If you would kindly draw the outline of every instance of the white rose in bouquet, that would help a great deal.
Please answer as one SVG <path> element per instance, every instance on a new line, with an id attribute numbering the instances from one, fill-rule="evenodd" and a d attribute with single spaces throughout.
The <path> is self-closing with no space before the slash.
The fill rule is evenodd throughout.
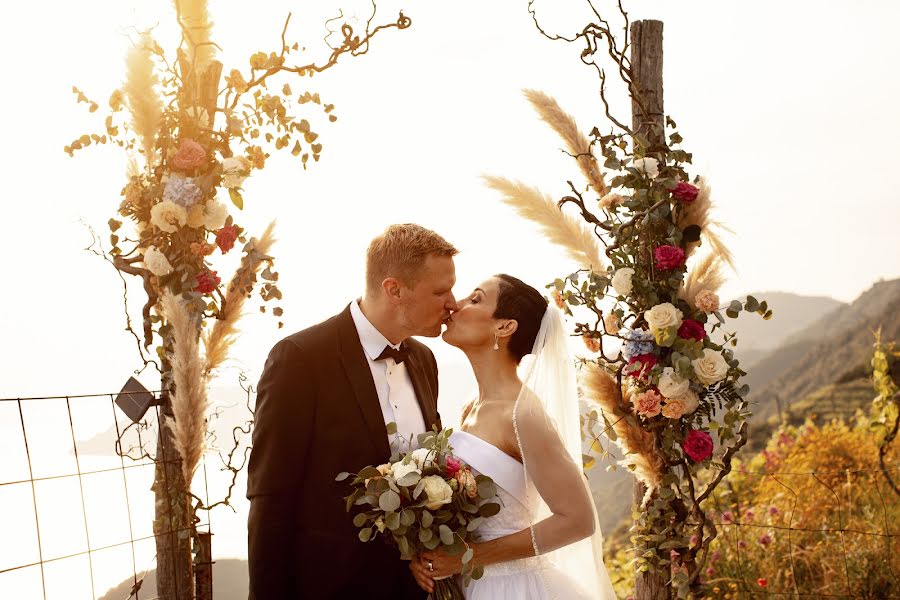
<path id="1" fill-rule="evenodd" d="M 420 469 L 424 469 L 433 465 L 434 452 L 427 448 L 421 448 L 414 450 L 411 454 L 412 460 Z"/>
<path id="2" fill-rule="evenodd" d="M 423 483 L 423 488 L 428 500 L 425 507 L 431 510 L 436 510 L 442 506 L 451 502 L 453 491 L 444 479 L 437 475 L 431 475 L 422 479 Z"/>
<path id="3" fill-rule="evenodd" d="M 661 394 L 667 398 L 674 398 L 684 394 L 689 390 L 690 380 L 678 376 L 672 367 L 665 367 L 659 379 L 657 387 Z"/>
<path id="4" fill-rule="evenodd" d="M 403 461 L 399 461 L 391 465 L 392 472 L 394 479 L 398 481 L 406 475 L 410 473 L 421 473 L 421 469 L 415 461 L 410 460 L 408 464 L 403 464 Z"/>
<path id="5" fill-rule="evenodd" d="M 658 166 L 660 162 L 656 159 L 651 157 L 646 157 L 644 158 L 635 158 L 632 164 L 639 172 L 645 173 L 650 179 L 655 179 L 659 174 Z"/>
<path id="6" fill-rule="evenodd" d="M 670 303 L 660 303 L 644 313 L 644 317 L 652 332 L 671 327 L 680 327 L 683 319 L 683 313 Z"/>
<path id="7" fill-rule="evenodd" d="M 726 377 L 729 367 L 723 356 L 717 351 L 708 348 L 703 350 L 703 356 L 692 361 L 693 368 L 697 378 L 703 385 L 711 385 L 720 381 Z"/>
<path id="8" fill-rule="evenodd" d="M 611 284 L 616 293 L 622 296 L 626 296 L 630 294 L 633 286 L 632 282 L 632 278 L 635 272 L 634 269 L 628 268 L 621 268 L 615 272 L 611 280 Z"/>
<path id="9" fill-rule="evenodd" d="M 154 245 L 145 250 L 143 257 L 143 262 L 146 268 L 152 273 L 157 276 L 165 276 L 172 272 L 173 268 L 165 255 L 159 250 Z"/>

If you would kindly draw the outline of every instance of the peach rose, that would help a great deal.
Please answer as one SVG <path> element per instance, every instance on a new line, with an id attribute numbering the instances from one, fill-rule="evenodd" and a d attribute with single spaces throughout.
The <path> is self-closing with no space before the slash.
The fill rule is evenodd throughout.
<path id="1" fill-rule="evenodd" d="M 192 171 L 199 168 L 205 164 L 207 159 L 207 154 L 205 149 L 198 143 L 191 139 L 185 138 L 181 143 L 172 160 L 173 168 L 183 171 Z"/>

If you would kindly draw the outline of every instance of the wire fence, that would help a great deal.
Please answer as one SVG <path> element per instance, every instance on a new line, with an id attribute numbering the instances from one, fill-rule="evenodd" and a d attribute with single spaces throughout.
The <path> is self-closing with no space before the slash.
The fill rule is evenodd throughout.
<path id="1" fill-rule="evenodd" d="M 107 600 L 152 600 L 152 595 L 141 589 L 146 576 L 157 565 L 156 540 L 163 536 L 185 537 L 196 531 L 210 532 L 209 510 L 198 524 L 154 532 L 154 480 L 167 464 L 181 463 L 179 457 L 157 456 L 160 415 L 159 392 L 151 392 L 156 402 L 139 421 L 133 421 L 116 408 L 116 393 L 0 399 L 0 523 L 0 598 L 33 599 L 98 597 Z M 192 485 L 205 499 L 200 508 L 210 507 L 205 461 Z M 176 522 L 169 513 L 166 521 Z M 124 586 L 128 591 L 116 594 Z"/>

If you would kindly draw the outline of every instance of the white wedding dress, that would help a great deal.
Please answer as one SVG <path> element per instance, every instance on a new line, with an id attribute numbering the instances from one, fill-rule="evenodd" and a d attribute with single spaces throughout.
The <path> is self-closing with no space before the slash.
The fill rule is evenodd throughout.
<path id="1" fill-rule="evenodd" d="M 491 477 L 495 482 L 502 509 L 496 516 L 487 519 L 473 534 L 473 542 L 485 541 L 512 534 L 532 526 L 538 518 L 538 507 L 533 493 L 529 493 L 525 469 L 520 462 L 496 447 L 476 436 L 464 431 L 455 431 L 450 438 L 453 453 L 471 467 L 473 471 Z M 540 555 L 486 566 L 482 579 L 473 580 L 463 591 L 467 600 L 597 600 L 601 598 L 616 598 L 612 595 L 595 596 L 590 594 L 580 587 L 574 578 L 561 571 L 548 555 Z"/>

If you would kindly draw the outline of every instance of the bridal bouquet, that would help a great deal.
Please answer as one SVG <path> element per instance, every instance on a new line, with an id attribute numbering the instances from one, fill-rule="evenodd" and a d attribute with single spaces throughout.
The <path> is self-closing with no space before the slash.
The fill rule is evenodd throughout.
<path id="1" fill-rule="evenodd" d="M 412 560 L 419 552 L 441 547 L 450 555 L 462 554 L 464 585 L 472 578 L 479 579 L 483 573 L 483 567 L 470 568 L 473 551 L 465 541 L 486 519 L 499 513 L 501 507 L 496 497 L 496 488 L 492 479 L 484 475 L 474 475 L 469 467 L 453 455 L 449 440 L 452 428 L 418 435 L 419 448 L 404 454 L 395 454 L 389 462 L 376 467 L 368 466 L 355 475 L 344 471 L 335 478 L 339 482 L 353 477 L 351 482 L 352 492 L 346 498 L 347 512 L 357 511 L 353 518 L 354 525 L 359 528 L 359 538 L 363 543 L 373 540 L 381 534 L 387 542 L 397 546 L 403 560 Z M 435 600 L 452 600 L 464 598 L 455 579 L 436 580 L 434 595 Z"/>

